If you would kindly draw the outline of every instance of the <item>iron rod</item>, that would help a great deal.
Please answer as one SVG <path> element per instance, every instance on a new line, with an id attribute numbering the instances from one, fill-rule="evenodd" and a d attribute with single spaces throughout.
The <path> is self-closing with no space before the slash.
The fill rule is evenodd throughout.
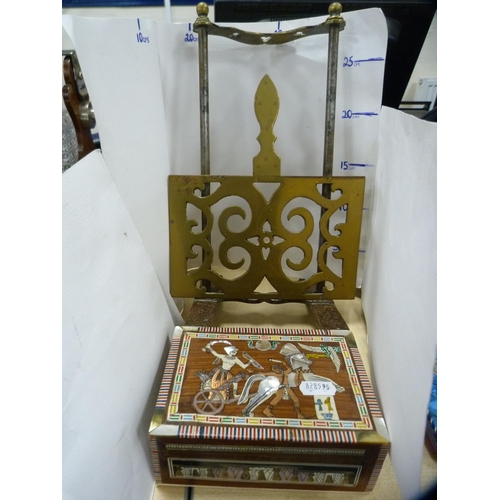
<path id="1" fill-rule="evenodd" d="M 209 82 L 208 59 L 208 15 L 209 9 L 207 4 L 203 2 L 198 4 L 196 9 L 198 17 L 196 24 L 198 36 L 199 81 L 200 111 L 200 172 L 202 176 L 206 175 L 210 175 L 210 152 L 209 129 Z M 201 219 L 201 227 L 203 232 L 207 227 L 208 222 L 204 212 L 202 212 Z M 210 195 L 210 183 L 206 182 L 201 196 L 206 197 Z M 211 283 L 207 280 L 203 280 L 203 285 L 208 293 L 211 289 Z M 202 263 L 207 257 L 205 249 L 202 249 Z M 211 243 L 211 235 L 207 234 L 206 239 L 209 244 Z"/>
<path id="2" fill-rule="evenodd" d="M 325 123 L 324 155 L 323 162 L 323 177 L 331 177 L 333 174 L 333 163 L 335 131 L 336 105 L 337 83 L 338 57 L 339 31 L 343 28 L 343 20 L 340 15 L 342 9 L 340 4 L 336 3 L 329 6 L 329 12 L 330 14 L 329 21 L 336 20 L 329 25 L 328 48 L 327 76 Z M 328 184 L 323 184 L 322 189 L 322 196 L 329 199 L 331 195 L 331 186 Z M 318 246 L 318 252 L 326 240 L 320 231 Z M 321 294 L 325 282 L 319 282 L 315 290 Z M 321 209 L 321 219 L 325 213 L 325 209 Z M 320 271 L 318 261 L 318 272 Z"/>
<path id="3" fill-rule="evenodd" d="M 329 28 L 328 57 L 327 70 L 327 82 L 326 105 L 325 128 L 324 155 L 323 172 L 323 176 L 331 176 L 333 172 L 333 155 L 336 111 L 337 78 L 338 58 L 339 24 L 332 24 Z"/>
<path id="4" fill-rule="evenodd" d="M 201 158 L 201 175 L 210 175 L 210 154 L 209 131 L 209 100 L 208 77 L 208 35 L 206 26 L 200 26 L 198 30 L 199 73 L 200 110 L 200 136 Z"/>

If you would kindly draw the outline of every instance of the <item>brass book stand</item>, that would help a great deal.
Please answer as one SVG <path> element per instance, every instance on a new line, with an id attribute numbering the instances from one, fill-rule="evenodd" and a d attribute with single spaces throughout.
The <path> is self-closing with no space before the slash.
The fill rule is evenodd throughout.
<path id="1" fill-rule="evenodd" d="M 198 33 L 199 63 L 201 153 L 201 176 L 169 176 L 170 262 L 170 291 L 173 297 L 194 298 L 194 303 L 187 321 L 188 325 L 213 326 L 216 304 L 221 301 L 272 302 L 306 302 L 312 310 L 322 328 L 348 329 L 333 303 L 333 299 L 354 299 L 355 292 L 365 181 L 364 177 L 336 177 L 332 176 L 339 31 L 344 30 L 345 22 L 341 16 L 341 4 L 330 4 L 328 18 L 324 23 L 280 33 L 252 33 L 233 28 L 219 27 L 208 19 L 208 5 L 200 2 L 196 7 L 198 16 L 193 29 Z M 279 107 L 278 93 L 269 75 L 264 76 L 255 94 L 255 114 L 261 129 L 258 139 L 262 149 L 253 160 L 253 176 L 216 176 L 210 174 L 208 99 L 208 35 L 222 36 L 241 43 L 257 45 L 281 44 L 318 34 L 328 34 L 328 58 L 323 177 L 281 177 L 280 160 L 274 150 L 275 137 L 273 130 Z M 217 217 L 214 206 L 237 197 L 250 213 L 239 205 L 224 207 Z M 293 231 L 286 222 L 298 217 L 303 227 Z M 305 199 L 316 206 L 314 214 L 300 202 Z M 241 218 L 244 227 L 234 227 L 231 218 Z M 246 257 L 235 261 L 232 252 L 236 249 Z M 311 236 L 319 223 L 319 235 L 313 243 Z M 311 271 L 309 275 L 298 277 L 295 273 Z M 218 256 L 220 269 L 214 265 Z M 219 244 L 214 237 L 217 229 Z"/>

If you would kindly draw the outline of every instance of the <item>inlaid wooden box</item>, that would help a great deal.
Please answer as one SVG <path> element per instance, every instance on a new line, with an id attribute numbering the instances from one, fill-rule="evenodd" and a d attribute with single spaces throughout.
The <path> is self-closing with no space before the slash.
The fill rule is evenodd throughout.
<path id="1" fill-rule="evenodd" d="M 352 333 L 341 330 L 310 330 L 178 327 L 175 331 L 150 430 L 150 442 L 156 480 L 160 483 L 175 485 L 200 485 L 321 490 L 367 491 L 373 488 L 390 447 L 386 426 L 369 381 Z"/>

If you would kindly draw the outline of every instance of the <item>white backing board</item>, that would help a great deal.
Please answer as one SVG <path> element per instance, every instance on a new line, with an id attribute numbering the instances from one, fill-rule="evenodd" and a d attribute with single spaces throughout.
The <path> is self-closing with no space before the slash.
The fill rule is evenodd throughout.
<path id="1" fill-rule="evenodd" d="M 95 151 L 63 173 L 62 239 L 63 251 L 62 385 L 63 495 L 64 500 L 106 499 L 135 500 L 149 497 L 153 487 L 147 432 L 153 406 L 150 400 L 169 334 L 173 332 L 174 324 L 157 277 L 141 239 L 125 207 L 100 153 Z"/>
<path id="2" fill-rule="evenodd" d="M 391 459 L 404 499 L 417 498 L 420 492 L 420 482 L 427 408 L 431 392 L 433 370 L 436 357 L 437 333 L 436 207 L 437 187 L 437 143 L 436 124 L 423 121 L 398 111 L 384 107 L 381 114 L 379 138 L 379 154 L 375 180 L 375 194 L 368 254 L 366 264 L 362 299 L 367 325 L 373 378 L 391 438 Z"/>

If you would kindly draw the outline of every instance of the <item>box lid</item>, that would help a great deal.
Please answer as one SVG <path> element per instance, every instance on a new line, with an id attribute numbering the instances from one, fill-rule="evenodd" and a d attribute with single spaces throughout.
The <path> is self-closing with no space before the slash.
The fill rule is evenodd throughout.
<path id="1" fill-rule="evenodd" d="M 368 442 L 388 444 L 388 436 L 384 421 L 353 336 L 352 332 L 335 330 L 231 328 L 201 328 L 186 327 L 176 329 L 165 371 L 150 431 L 151 436 L 171 436 L 200 439 L 257 440 L 271 439 L 292 442 L 321 442 L 344 443 Z"/>

